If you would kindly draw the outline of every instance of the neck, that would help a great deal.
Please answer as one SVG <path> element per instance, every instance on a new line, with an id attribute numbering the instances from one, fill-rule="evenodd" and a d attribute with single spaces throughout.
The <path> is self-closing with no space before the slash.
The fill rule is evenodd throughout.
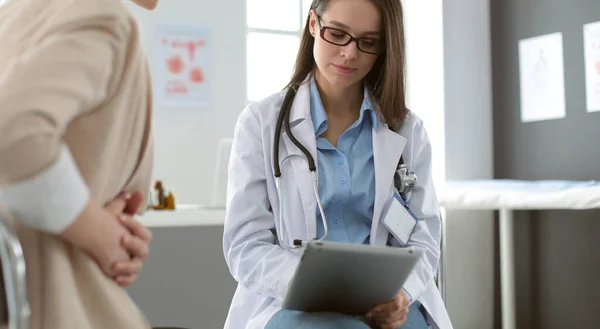
<path id="1" fill-rule="evenodd" d="M 331 84 L 316 70 L 314 75 L 321 99 L 326 112 L 329 115 L 339 116 L 346 115 L 353 115 L 359 112 L 363 101 L 363 95 L 362 85 L 360 82 L 345 88 L 337 87 Z"/>

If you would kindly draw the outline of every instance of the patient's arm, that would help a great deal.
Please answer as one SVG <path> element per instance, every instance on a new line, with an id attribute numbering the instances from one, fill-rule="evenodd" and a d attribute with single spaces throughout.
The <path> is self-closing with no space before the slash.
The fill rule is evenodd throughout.
<path id="1" fill-rule="evenodd" d="M 82 15 L 71 20 L 56 33 L 39 43 L 34 44 L 0 47 L 0 181 L 0 205 L 22 223 L 47 233 L 59 236 L 86 251 L 96 260 L 107 274 L 114 274 L 111 266 L 114 261 L 129 259 L 129 254 L 120 244 L 121 237 L 130 233 L 116 218 L 95 200 L 80 172 L 79 168 L 63 138 L 70 124 L 81 116 L 90 114 L 102 104 L 119 78 L 118 64 L 126 58 L 131 28 L 130 23 L 121 17 L 120 10 L 115 9 L 113 13 L 100 16 Z M 90 6 L 75 1 L 65 14 L 85 12 L 80 6 Z"/>

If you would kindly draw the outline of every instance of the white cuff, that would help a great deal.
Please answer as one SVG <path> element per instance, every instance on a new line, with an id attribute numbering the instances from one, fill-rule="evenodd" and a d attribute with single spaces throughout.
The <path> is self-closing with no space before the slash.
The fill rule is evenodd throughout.
<path id="1" fill-rule="evenodd" d="M 405 291 L 410 298 L 411 299 L 411 303 L 420 298 L 420 297 L 423 292 L 425 287 L 424 286 L 417 275 L 414 272 L 409 275 L 403 286 L 404 291 Z"/>
<path id="2" fill-rule="evenodd" d="M 67 146 L 62 145 L 58 159 L 44 171 L 32 177 L 4 187 L 0 187 L 0 202 L 10 214 L 23 223 L 50 233 L 57 233 L 61 232 L 73 223 L 79 216 L 84 209 L 90 197 L 90 193 Z"/>

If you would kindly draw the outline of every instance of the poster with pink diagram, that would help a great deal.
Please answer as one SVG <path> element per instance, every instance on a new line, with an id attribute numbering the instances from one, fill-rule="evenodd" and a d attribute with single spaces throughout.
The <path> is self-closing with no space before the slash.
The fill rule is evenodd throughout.
<path id="1" fill-rule="evenodd" d="M 587 112 L 600 112 L 600 22 L 597 22 L 584 25 L 585 62 L 586 70 L 586 84 L 587 106 Z"/>
<path id="2" fill-rule="evenodd" d="M 211 76 L 210 71 L 212 65 L 210 57 L 212 47 L 209 28 L 202 26 L 175 24 L 162 24 L 156 25 L 154 37 L 154 47 L 152 75 L 156 105 L 160 107 L 194 109 L 209 107 L 211 102 L 210 93 Z"/>

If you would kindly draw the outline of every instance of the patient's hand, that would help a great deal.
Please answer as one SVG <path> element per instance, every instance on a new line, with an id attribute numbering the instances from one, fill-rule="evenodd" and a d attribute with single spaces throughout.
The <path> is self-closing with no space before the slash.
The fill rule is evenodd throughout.
<path id="1" fill-rule="evenodd" d="M 366 315 L 368 319 L 372 321 L 376 326 L 376 328 L 385 329 L 396 329 L 401 327 L 406 321 L 409 309 L 409 299 L 403 290 L 391 301 L 380 305 L 376 307 Z"/>
<path id="2" fill-rule="evenodd" d="M 131 236 L 130 231 L 117 221 L 117 214 L 122 214 L 124 207 L 118 210 L 115 203 L 109 208 L 99 203 L 93 198 L 89 198 L 85 208 L 75 221 L 64 230 L 58 234 L 58 237 L 87 253 L 98 265 L 106 275 L 113 277 L 114 273 L 112 266 L 116 261 L 126 261 L 131 258 L 130 253 L 121 245 L 121 238 L 127 235 Z"/>
<path id="3" fill-rule="evenodd" d="M 130 260 L 123 260 L 113 263 L 112 267 L 113 271 L 113 278 L 122 286 L 127 286 L 131 284 L 138 278 L 138 274 L 149 254 L 149 245 L 152 239 L 152 234 L 145 226 L 134 217 L 143 202 L 143 194 L 139 192 L 131 194 L 124 193 L 106 205 L 106 209 L 118 217 L 120 224 L 127 229 L 130 234 L 126 234 L 121 237 L 121 246 L 125 248 L 130 256 Z"/>

